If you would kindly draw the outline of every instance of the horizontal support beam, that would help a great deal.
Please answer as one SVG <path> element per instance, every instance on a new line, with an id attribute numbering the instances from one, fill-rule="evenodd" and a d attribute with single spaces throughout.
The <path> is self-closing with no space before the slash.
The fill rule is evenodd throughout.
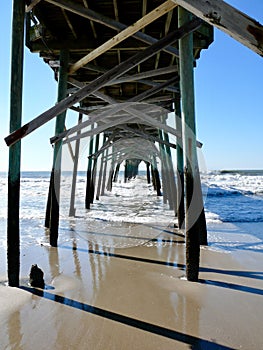
<path id="1" fill-rule="evenodd" d="M 128 26 L 96 12 L 92 10 L 79 5 L 69 0 L 45 0 L 45 1 L 53 4 L 71 12 L 95 22 L 96 22 L 118 31 L 123 30 L 128 27 Z M 157 42 L 159 40 L 139 31 L 133 35 L 133 37 L 143 42 L 151 45 Z M 162 50 L 179 58 L 179 50 L 171 46 L 168 46 Z"/>
<path id="2" fill-rule="evenodd" d="M 127 76 L 127 75 L 124 76 L 115 80 L 111 83 L 111 85 L 116 84 L 129 82 L 133 82 L 138 80 L 166 74 L 179 72 L 178 71 L 178 67 L 174 65 L 172 66 L 170 66 L 162 68 L 152 70 L 132 75 Z"/>
<path id="3" fill-rule="evenodd" d="M 163 129 L 167 132 L 169 132 L 176 136 L 180 137 L 176 130 L 152 118 L 145 113 L 138 112 L 134 107 L 129 106 L 131 102 L 138 102 L 145 98 L 146 94 L 142 93 L 129 100 L 125 103 L 118 103 L 112 98 L 98 91 L 93 93 L 96 96 L 102 99 L 108 103 L 115 105 L 110 111 L 108 110 L 100 112 L 95 116 L 68 130 L 67 133 L 64 132 L 51 138 L 49 142 L 53 143 L 57 142 L 63 138 L 67 135 L 68 136 L 73 133 L 90 125 L 95 122 L 103 121 L 104 117 L 109 117 L 109 112 L 113 115 L 122 110 L 130 113 L 132 117 L 136 116 L 147 124 L 154 125 L 154 127 Z M 147 97 L 159 91 L 163 88 L 164 84 L 159 84 L 159 88 L 155 87 L 148 90 Z M 171 84 L 171 82 L 177 79 L 177 76 L 165 83 L 166 85 Z M 69 79 L 72 84 L 78 85 L 77 81 L 71 78 Z M 79 83 L 80 87 L 84 83 Z M 119 123 L 123 125 L 123 122 Z"/>
<path id="4" fill-rule="evenodd" d="M 140 129 L 135 129 L 131 128 L 126 125 L 120 126 L 122 129 L 130 132 L 135 134 L 136 135 L 141 137 L 152 142 L 158 142 L 158 143 L 166 145 L 172 148 L 176 149 L 176 145 L 172 143 L 168 142 L 157 137 L 151 135 L 144 131 L 138 130 Z"/>
<path id="5" fill-rule="evenodd" d="M 117 45 L 143 28 L 168 12 L 178 5 L 169 0 L 162 4 L 130 26 L 126 28 L 104 43 L 100 46 L 96 48 L 91 52 L 87 55 L 83 57 L 75 63 L 70 67 L 69 74 L 72 74 L 82 67 L 96 58 L 106 52 L 113 47 Z"/>
<path id="6" fill-rule="evenodd" d="M 174 72 L 178 71 L 177 67 L 175 66 L 170 66 L 162 68 L 156 70 L 146 71 L 142 73 L 137 74 L 133 75 L 136 77 L 136 81 L 142 84 L 144 84 L 150 86 L 159 86 L 159 83 L 151 80 L 146 79 L 146 75 L 143 80 L 140 76 L 140 74 L 144 74 L 145 72 L 145 75 L 152 74 L 149 72 L 158 71 L 160 70 L 161 75 L 162 74 L 167 74 L 163 71 L 167 69 L 167 73 L 169 72 L 172 73 L 173 71 L 172 67 L 174 67 Z M 124 82 L 132 81 L 131 80 L 133 76 L 125 74 L 120 78 L 116 79 L 111 82 L 105 84 L 105 86 L 109 86 L 112 85 L 119 83 L 123 78 Z M 106 69 L 101 67 L 90 64 L 87 64 L 86 68 L 97 72 L 103 74 L 107 71 Z M 163 89 L 174 93 L 179 93 L 179 89 L 173 86 L 167 86 Z"/>
<path id="7" fill-rule="evenodd" d="M 74 94 L 57 103 L 57 104 L 34 119 L 9 135 L 5 139 L 6 144 L 9 146 L 13 144 L 49 121 L 67 109 L 99 89 L 109 82 L 122 75 L 141 63 L 153 56 L 165 47 L 175 42 L 191 32 L 192 32 L 201 26 L 202 21 L 198 19 L 194 19 L 185 25 L 170 33 L 165 37 L 161 39 L 156 43 L 147 48 L 143 51 L 136 54 L 125 61 L 114 67 L 104 74 L 96 79 L 86 86 L 82 88 Z"/>
<path id="8" fill-rule="evenodd" d="M 177 4 L 186 9 L 203 20 L 216 27 L 229 35 L 242 44 L 261 56 L 263 56 L 263 26 L 258 22 L 235 8 L 221 0 L 172 0 Z"/>

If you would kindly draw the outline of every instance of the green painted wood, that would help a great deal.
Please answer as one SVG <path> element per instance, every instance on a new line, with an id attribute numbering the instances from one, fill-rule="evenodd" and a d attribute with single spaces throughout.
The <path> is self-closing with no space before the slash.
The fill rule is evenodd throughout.
<path id="1" fill-rule="evenodd" d="M 91 181 L 92 175 L 92 164 L 93 162 L 92 157 L 89 157 L 93 154 L 93 150 L 94 138 L 93 136 L 90 137 L 89 146 L 89 154 L 87 171 L 86 178 L 86 190 L 85 203 L 85 207 L 86 209 L 90 209 L 91 200 L 92 184 L 92 179 Z M 91 130 L 94 129 L 94 124 L 91 125 Z"/>
<path id="2" fill-rule="evenodd" d="M 186 221 L 185 235 L 186 233 L 186 276 L 189 281 L 198 281 L 200 252 L 200 235 L 201 221 L 206 219 L 202 216 L 203 203 L 200 185 L 200 180 L 197 157 L 196 144 L 195 107 L 194 109 L 194 86 L 193 67 L 194 63 L 193 50 L 193 35 L 192 33 L 179 40 L 179 48 L 180 56 L 179 60 L 180 74 L 180 84 L 182 103 L 182 124 L 185 174 L 186 211 L 185 219 Z M 191 20 L 192 15 L 182 8 L 178 7 L 178 24 L 181 26 Z"/>
<path id="3" fill-rule="evenodd" d="M 7 252 L 8 278 L 9 286 L 18 287 L 19 285 L 20 257 L 20 235 L 19 218 L 20 196 L 20 170 L 21 148 L 21 141 L 9 147 L 9 160 L 8 183 L 8 206 L 7 229 Z M 24 39 L 25 2 L 20 0 L 13 0 L 12 38 L 11 69 L 10 109 L 10 134 L 21 127 L 22 113 L 22 99 L 23 77 L 23 61 Z"/>
<path id="4" fill-rule="evenodd" d="M 102 153 L 100 163 L 100 167 L 98 179 L 97 190 L 96 195 L 96 199 L 99 200 L 100 192 L 101 194 L 101 189 L 103 174 L 103 168 L 104 162 L 103 160 L 106 148 L 102 151 Z M 104 145 L 106 141 L 106 137 L 104 133 L 103 138 L 103 145 Z M 103 148 L 103 147 L 104 146 L 100 147 Z"/>
<path id="5" fill-rule="evenodd" d="M 184 199 L 184 171 L 183 150 L 182 139 L 177 138 L 176 148 L 177 158 L 177 214 L 178 226 L 180 229 L 183 228 L 185 218 Z M 180 100 L 175 99 L 176 121 L 176 128 L 181 135 L 182 133 L 181 109 L 180 103 Z"/>
<path id="6" fill-rule="evenodd" d="M 54 145 L 53 162 L 52 172 L 54 175 L 54 181 L 51 187 L 51 194 L 50 217 L 50 245 L 56 247 L 57 245 L 58 237 L 59 219 L 59 215 L 60 207 L 59 209 L 60 193 L 61 167 L 62 147 L 62 142 L 60 141 Z M 58 103 L 62 100 L 67 96 L 67 87 L 68 71 L 69 53 L 66 49 L 65 51 L 61 51 L 60 56 L 59 83 L 58 81 Z M 66 111 L 64 111 L 56 117 L 55 133 L 56 135 L 62 132 L 65 127 Z"/>

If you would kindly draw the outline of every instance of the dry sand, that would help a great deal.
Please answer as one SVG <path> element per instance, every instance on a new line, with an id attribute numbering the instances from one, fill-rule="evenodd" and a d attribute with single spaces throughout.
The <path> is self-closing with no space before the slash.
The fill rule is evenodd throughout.
<path id="1" fill-rule="evenodd" d="M 245 252 L 229 253 L 208 248 L 201 248 L 201 260 L 200 283 L 189 282 L 184 279 L 185 247 L 182 237 L 171 228 L 160 235 L 163 240 L 146 242 L 136 247 L 118 248 L 99 248 L 95 242 L 91 243 L 71 232 L 69 239 L 60 239 L 58 249 L 43 245 L 25 249 L 21 253 L 21 288 L 13 288 L 5 286 L 6 277 L 5 264 L 1 265 L 0 306 L 0 349 L 21 349 L 25 350 L 58 349 L 126 350 L 137 349 L 143 350 L 200 349 L 237 349 L 258 350 L 263 348 L 263 335 L 262 331 L 263 315 L 263 253 Z M 35 262 L 44 271 L 46 287 L 44 291 L 28 287 L 28 277 L 30 268 Z"/>

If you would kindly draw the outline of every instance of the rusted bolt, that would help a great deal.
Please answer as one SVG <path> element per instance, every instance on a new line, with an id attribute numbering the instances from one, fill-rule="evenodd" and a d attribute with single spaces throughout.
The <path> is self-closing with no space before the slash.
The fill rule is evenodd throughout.
<path id="1" fill-rule="evenodd" d="M 221 20 L 221 18 L 220 14 L 219 14 L 215 11 L 210 11 L 210 12 L 204 15 L 207 18 L 211 19 L 211 22 L 215 24 L 220 24 Z"/>

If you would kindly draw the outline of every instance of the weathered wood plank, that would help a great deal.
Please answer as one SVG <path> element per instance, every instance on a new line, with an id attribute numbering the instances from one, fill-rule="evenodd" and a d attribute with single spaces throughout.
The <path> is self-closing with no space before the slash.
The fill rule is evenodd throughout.
<path id="1" fill-rule="evenodd" d="M 71 187 L 70 206 L 69 212 L 69 216 L 75 217 L 75 200 L 76 186 L 77 176 L 78 166 L 79 156 L 80 144 L 80 140 L 77 140 L 75 146 L 75 155 L 73 161 L 73 171 Z M 83 117 L 81 113 L 79 113 L 78 123 L 81 123 Z"/>
<path id="2" fill-rule="evenodd" d="M 140 129 L 135 129 L 131 128 L 126 125 L 120 125 L 121 128 L 135 134 L 135 135 L 140 136 L 143 138 L 152 142 L 157 142 L 161 144 L 166 145 L 173 148 L 176 148 L 176 145 L 174 144 L 161 139 L 161 138 L 156 137 L 151 135 L 144 131 L 138 130 Z"/>
<path id="3" fill-rule="evenodd" d="M 109 128 L 111 128 L 122 123 L 131 122 L 132 124 L 134 117 L 130 115 L 127 115 L 129 116 L 119 118 L 98 126 L 95 129 L 86 131 L 87 132 L 83 132 L 79 135 L 74 136 L 66 139 L 63 141 L 63 144 L 67 144 L 68 142 L 72 142 L 81 138 L 86 138 L 92 136 L 93 136 L 104 131 Z M 50 140 L 52 141 L 55 137 Z"/>
<path id="4" fill-rule="evenodd" d="M 183 150 L 182 139 L 177 138 L 176 142 L 177 150 L 176 148 L 177 170 L 177 213 L 178 225 L 179 229 L 182 229 L 183 227 L 185 217 L 184 200 L 184 171 Z M 175 125 L 179 132 L 182 132 L 181 108 L 180 100 L 176 99 L 174 103 L 175 103 L 175 109 L 176 113 L 175 118 Z"/>
<path id="5" fill-rule="evenodd" d="M 131 114 L 131 117 L 137 116 L 140 119 L 147 124 L 153 125 L 158 128 L 164 129 L 166 131 L 171 133 L 176 136 L 179 136 L 176 130 L 167 125 L 164 124 L 149 116 L 145 113 L 143 113 L 135 109 L 134 107 L 130 106 L 130 102 L 136 102 L 141 101 L 145 96 L 144 92 L 140 94 L 129 100 L 125 103 L 118 104 L 113 107 L 109 112 L 113 115 L 121 110 L 126 111 Z M 109 111 L 107 110 L 105 111 L 99 112 L 96 116 L 92 117 L 88 120 L 84 121 L 83 123 L 72 128 L 62 133 L 51 138 L 50 141 L 52 143 L 56 142 L 67 135 L 68 136 L 73 133 L 81 129 L 90 125 L 95 122 L 103 121 L 104 118 L 108 116 Z M 159 90 L 157 87 L 151 88 L 149 93 L 148 91 L 147 97 L 152 94 L 157 92 L 162 89 L 166 85 L 171 84 L 178 77 L 176 77 L 171 80 L 162 84 L 159 84 Z M 110 97 L 105 95 L 100 92 L 96 92 L 95 95 L 105 100 L 111 104 L 116 104 L 116 101 Z M 67 139 L 70 141 L 74 141 L 76 137 Z M 79 136 L 82 137 L 87 134 L 83 134 Z M 111 125 L 111 121 L 106 124 Z M 118 125 L 115 122 L 114 120 L 114 125 Z M 73 81 L 72 77 L 70 80 Z M 122 123 L 124 123 L 124 118 Z"/>
<path id="6" fill-rule="evenodd" d="M 198 164 L 196 145 L 196 131 L 195 114 L 194 91 L 194 83 L 193 64 L 194 60 L 193 53 L 193 35 L 192 33 L 179 40 L 179 44 L 180 56 L 179 60 L 180 74 L 180 85 L 182 104 L 182 133 L 185 175 L 185 204 L 186 212 L 185 217 L 186 255 L 186 276 L 189 281 L 198 281 L 200 249 L 201 237 L 206 235 L 206 227 L 203 206 L 203 202 Z M 178 7 L 178 22 L 180 26 L 189 21 L 192 15 L 182 7 Z"/>
<path id="7" fill-rule="evenodd" d="M 7 235 L 7 256 L 8 278 L 9 286 L 15 287 L 19 287 L 20 257 L 20 226 L 19 222 L 20 200 L 20 173 L 21 143 L 19 142 L 9 148 L 9 161 L 8 182 Z M 11 74 L 10 101 L 10 132 L 12 132 L 21 126 L 22 114 L 22 95 L 23 83 L 24 33 L 24 23 L 25 9 L 24 2 L 19 0 L 13 0 L 12 36 Z"/>
<path id="8" fill-rule="evenodd" d="M 118 44 L 134 34 L 163 15 L 168 12 L 172 9 L 177 6 L 177 5 L 170 0 L 168 0 L 159 6 L 149 13 L 133 24 L 122 31 L 100 46 L 95 49 L 87 55 L 82 58 L 70 67 L 69 74 L 72 74 L 85 65 Z"/>
<path id="9" fill-rule="evenodd" d="M 34 119 L 9 135 L 5 139 L 6 144 L 9 146 L 13 144 L 46 123 L 51 120 L 57 115 L 64 111 L 87 96 L 98 90 L 107 83 L 112 80 L 115 79 L 133 68 L 140 63 L 148 59 L 154 55 L 160 50 L 169 45 L 175 42 L 186 34 L 195 30 L 201 25 L 201 20 L 195 19 L 161 39 L 156 43 L 147 48 L 143 51 L 138 53 L 102 75 L 93 81 L 88 85 L 82 88 L 74 94 L 66 98 L 38 116 Z"/>
<path id="10" fill-rule="evenodd" d="M 122 77 L 115 80 L 109 84 L 107 84 L 107 86 L 110 85 L 128 82 L 131 82 L 146 78 L 154 77 L 155 76 L 159 76 L 164 74 L 175 73 L 178 71 L 178 67 L 174 65 L 172 66 L 170 66 L 162 68 L 151 70 L 128 76 L 126 75 Z"/>
<path id="11" fill-rule="evenodd" d="M 30 4 L 26 6 L 25 12 L 27 13 L 31 11 L 41 0 L 32 0 Z"/>
<path id="12" fill-rule="evenodd" d="M 57 247 L 58 235 L 59 222 L 60 210 L 60 193 L 61 171 L 62 154 L 61 149 L 61 141 L 54 146 L 53 159 L 52 173 L 54 173 L 54 183 L 51 182 L 50 222 L 50 246 Z M 67 90 L 68 69 L 69 53 L 66 49 L 60 53 L 60 60 L 61 64 L 59 72 L 58 93 L 58 101 L 60 101 L 66 96 Z M 56 117 L 55 134 L 61 133 L 65 128 L 66 110 Z"/>
<path id="13" fill-rule="evenodd" d="M 159 128 L 171 133 L 175 136 L 179 137 L 182 135 L 177 130 L 172 128 L 167 125 L 157 121 L 153 118 L 149 116 L 145 113 L 141 113 L 132 106 L 128 106 L 132 99 L 135 102 L 141 101 L 145 96 L 144 92 L 127 101 L 126 106 L 122 103 L 123 104 L 118 104 L 118 102 L 112 98 L 98 91 L 92 95 L 99 97 L 110 104 L 116 105 L 111 111 L 112 114 L 116 113 L 121 110 L 125 111 L 131 114 L 132 117 L 136 116 L 143 121 L 148 121 L 148 124 L 156 126 L 156 123 L 158 123 Z M 71 134 L 90 125 L 95 122 L 99 122 L 108 116 L 108 111 L 104 111 L 106 112 L 99 113 L 95 116 L 70 129 L 65 132 L 50 139 L 51 143 L 57 142 L 57 140 L 66 136 L 68 137 Z M 155 88 L 151 89 L 151 94 L 147 93 L 150 95 L 157 92 L 162 89 L 166 85 L 171 84 L 171 80 L 167 82 L 159 85 L 159 89 Z M 72 78 L 69 78 L 69 81 L 76 86 L 81 87 L 85 84 L 76 80 Z M 89 115 L 89 113 L 79 108 L 71 107 L 74 110 Z M 202 147 L 202 143 L 196 140 L 196 145 L 200 148 Z M 77 139 L 73 138 L 68 140 L 69 142 Z M 130 118 L 128 117 L 129 122 L 131 122 Z M 114 121 L 114 126 L 117 125 Z M 124 119 L 123 121 L 121 124 L 124 124 Z M 173 79 L 177 79 L 176 77 Z"/>
<path id="14" fill-rule="evenodd" d="M 221 30 L 229 35 L 258 54 L 263 56 L 263 26 L 258 22 L 225 2 L 221 0 L 172 0 L 177 4 L 183 7 L 205 21 Z"/>
<path id="15" fill-rule="evenodd" d="M 140 73 L 135 75 L 136 77 L 136 81 L 146 85 L 152 86 L 156 86 L 160 84 L 151 80 L 145 79 L 146 77 L 142 78 L 137 76 L 142 73 Z M 122 78 L 125 79 L 125 80 L 121 82 L 126 82 L 131 81 L 131 75 L 127 75 L 125 74 L 120 78 L 116 79 L 105 84 L 105 86 L 107 86 L 115 84 L 119 82 Z M 103 74 L 104 73 L 107 71 L 106 69 L 101 67 L 90 64 L 87 64 L 87 69 L 90 69 Z M 166 89 L 165 90 L 177 93 L 179 93 L 179 89 L 173 86 L 168 86 L 164 88 Z M 169 66 L 165 68 L 168 72 L 170 69 L 170 67 L 176 67 L 174 66 Z M 151 71 L 146 71 L 145 74 L 146 75 Z M 160 68 L 160 71 L 162 75 L 162 69 L 164 68 Z M 126 80 L 126 76 L 129 79 L 127 80 Z"/>
<path id="16" fill-rule="evenodd" d="M 118 31 L 123 30 L 128 27 L 128 26 L 96 12 L 92 10 L 87 8 L 83 8 L 83 7 L 69 0 L 44 0 L 54 5 L 59 6 L 80 16 L 90 19 L 90 20 L 101 24 Z M 158 40 L 142 32 L 138 31 L 138 32 L 133 34 L 133 37 L 143 42 L 151 45 L 157 42 Z M 179 57 L 179 50 L 171 46 L 168 46 L 162 50 L 173 55 Z"/>

